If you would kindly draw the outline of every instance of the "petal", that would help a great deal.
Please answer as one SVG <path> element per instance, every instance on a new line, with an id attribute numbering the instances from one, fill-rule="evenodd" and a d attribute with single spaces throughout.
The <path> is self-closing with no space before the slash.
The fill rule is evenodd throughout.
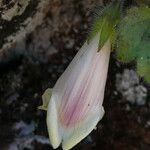
<path id="1" fill-rule="evenodd" d="M 54 86 L 52 94 L 51 99 L 48 105 L 47 118 L 48 134 L 49 132 L 50 141 L 53 147 L 53 148 L 57 148 L 60 144 L 62 139 L 62 129 L 60 132 L 61 127 L 59 126 L 60 124 L 58 120 L 58 113 L 59 108 L 64 101 L 62 96 L 64 95 L 64 91 L 67 91 L 68 88 L 68 94 L 72 88 L 70 85 L 73 85 L 73 81 L 75 83 L 78 78 L 79 74 L 82 69 L 79 65 L 80 63 L 82 66 L 82 62 L 85 66 L 87 61 L 88 63 L 90 58 L 90 63 L 92 59 L 92 58 L 98 49 L 98 35 L 96 36 L 90 44 L 85 43 L 81 49 L 79 51 L 71 63 L 65 71 L 58 80 Z M 88 57 L 87 53 L 91 53 L 93 55 L 89 57 Z M 89 62 L 88 64 L 90 64 Z M 88 68 L 88 65 L 87 66 Z"/>
<path id="2" fill-rule="evenodd" d="M 82 75 L 87 69 L 89 66 L 97 50 L 98 50 L 99 34 L 97 34 L 97 36 L 88 44 L 86 41 L 85 43 L 74 58 L 70 64 L 58 80 L 55 85 L 53 89 L 53 92 L 56 96 L 58 101 L 61 101 L 62 96 L 67 87 L 69 87 L 69 89 L 73 89 L 71 88 L 75 83 L 78 78 L 79 78 L 80 74 Z"/>
<path id="3" fill-rule="evenodd" d="M 102 105 L 106 80 L 109 61 L 110 51 L 110 42 L 108 41 L 98 53 L 99 34 L 89 44 L 85 43 L 84 45 L 73 60 L 69 66 L 59 79 L 54 87 L 51 99 L 48 105 L 47 118 L 47 123 L 50 140 L 53 148 L 57 148 L 60 144 L 62 142 L 63 149 L 69 149 L 79 142 L 89 134 L 95 127 L 98 122 L 102 117 L 104 113 L 103 112 Z"/>
<path id="4" fill-rule="evenodd" d="M 42 105 L 37 108 L 43 110 L 47 111 L 48 106 L 52 93 L 52 89 L 48 88 L 48 90 L 47 88 L 42 96 L 43 105 Z"/>
<path id="5" fill-rule="evenodd" d="M 104 114 L 104 111 L 103 106 L 100 111 L 96 111 L 96 112 L 90 115 L 80 123 L 76 124 L 77 125 L 73 127 L 75 128 L 70 129 L 66 129 L 66 131 L 64 130 L 63 140 L 62 145 L 63 150 L 68 150 L 75 146 L 78 143 L 88 135 L 89 135 L 89 134 L 96 126 L 99 121 L 100 121 Z"/>
<path id="6" fill-rule="evenodd" d="M 104 111 L 103 107 L 101 106 L 103 101 L 104 91 L 106 80 L 108 67 L 110 51 L 110 43 L 108 42 L 101 50 L 98 55 L 99 59 L 99 64 L 96 65 L 96 71 L 94 72 L 92 81 L 88 90 L 87 96 L 86 98 L 81 100 L 82 101 L 84 101 L 84 103 L 78 103 L 81 104 L 81 109 L 80 109 L 76 111 L 79 115 L 84 116 L 85 114 L 88 116 L 84 117 L 83 118 L 83 119 L 79 121 L 71 128 L 62 128 L 64 129 L 63 134 L 64 132 L 62 145 L 64 150 L 70 149 L 71 148 L 78 143 L 90 133 L 95 127 L 99 121 L 103 117 Z M 99 79 L 101 79 L 101 82 L 99 82 Z M 97 100 L 96 102 L 96 98 L 97 96 Z M 91 104 L 90 105 L 90 106 L 87 105 Z"/>
<path id="7" fill-rule="evenodd" d="M 58 115 L 56 107 L 55 98 L 51 97 L 51 99 L 48 106 L 47 115 L 47 122 L 49 137 L 50 137 L 50 141 L 54 149 L 56 149 L 60 144 L 62 140 L 62 136 L 60 135 L 59 128 Z"/>
<path id="8" fill-rule="evenodd" d="M 87 71 L 85 75 L 84 73 L 82 78 L 80 74 L 75 84 L 74 84 L 72 89 L 70 90 L 70 85 L 66 88 L 66 92 L 64 94 L 62 98 L 61 104 L 58 110 L 59 112 L 59 117 L 61 124 L 65 126 L 70 127 L 76 123 L 77 122 L 84 119 L 86 115 L 87 115 L 93 111 L 97 110 L 96 109 L 101 107 L 103 102 L 104 92 L 107 74 L 110 52 L 110 44 L 106 44 L 105 47 L 102 48 L 100 52 L 96 54 Z"/>

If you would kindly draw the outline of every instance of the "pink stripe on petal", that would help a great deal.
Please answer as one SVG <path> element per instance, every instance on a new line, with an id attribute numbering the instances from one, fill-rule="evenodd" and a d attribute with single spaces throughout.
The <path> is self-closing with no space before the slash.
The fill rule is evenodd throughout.
<path id="1" fill-rule="evenodd" d="M 85 113 L 84 108 L 88 109 L 92 106 L 91 101 L 94 101 L 94 99 L 88 99 L 87 97 L 89 89 L 90 89 L 91 81 L 94 75 L 94 70 L 96 69 L 96 65 L 98 61 L 95 57 L 92 65 L 89 71 L 90 73 L 87 79 L 86 84 L 85 84 L 83 89 L 82 90 L 82 94 L 78 102 L 78 104 L 76 110 L 73 115 L 72 118 L 72 123 L 74 123 L 78 121 L 80 121 L 86 117 L 87 114 L 88 116 L 88 113 Z"/>
<path id="2" fill-rule="evenodd" d="M 60 113 L 61 117 L 61 121 L 64 125 L 68 127 L 73 125 L 79 121 L 80 121 L 85 118 L 88 114 L 83 111 L 84 109 L 85 108 L 89 110 L 92 105 L 92 103 L 98 98 L 92 99 L 87 100 L 87 95 L 90 87 L 91 81 L 92 83 L 92 79 L 94 76 L 95 70 L 97 69 L 96 67 L 98 66 L 99 58 L 96 56 L 93 60 L 93 61 L 88 70 L 88 72 L 84 78 L 81 84 L 81 85 L 76 92 L 75 96 L 72 98 L 71 96 L 68 100 L 68 104 L 64 107 L 63 106 L 64 111 Z M 69 99 L 73 98 L 72 99 L 72 100 Z"/>
<path id="3" fill-rule="evenodd" d="M 62 105 L 61 111 L 63 109 L 60 113 L 61 122 L 64 126 L 69 127 L 73 126 L 76 123 L 83 120 L 88 114 L 97 109 L 102 105 L 104 94 L 104 89 L 106 80 L 108 64 L 109 62 L 110 49 L 103 49 L 98 53 L 96 53 L 83 79 L 79 84 L 76 90 L 73 89 L 75 89 L 73 85 L 72 89 L 73 88 L 71 92 L 70 91 L 69 99 L 68 96 L 63 96 L 68 99 L 64 100 L 66 101 L 65 105 Z M 100 53 L 104 53 L 103 55 Z M 75 82 L 79 82 L 78 80 Z"/>

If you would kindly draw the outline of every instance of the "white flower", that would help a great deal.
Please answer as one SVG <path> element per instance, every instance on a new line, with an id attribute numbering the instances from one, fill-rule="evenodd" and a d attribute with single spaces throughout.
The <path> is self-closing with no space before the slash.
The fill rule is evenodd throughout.
<path id="1" fill-rule="evenodd" d="M 63 149 L 66 150 L 70 149 L 78 143 L 90 133 L 96 126 L 99 121 L 100 121 L 104 114 L 104 110 L 102 104 L 103 103 L 105 86 L 106 81 L 109 62 L 110 53 L 111 45 L 109 39 L 100 50 L 99 47 L 99 43 L 100 37 L 98 33 L 90 42 L 86 42 L 79 51 L 71 63 L 65 71 L 58 80 L 55 85 L 52 91 L 51 99 L 49 95 L 45 98 L 49 101 L 47 111 L 47 123 L 50 141 L 54 149 L 58 147 L 61 143 Z M 47 91 L 45 95 L 49 92 Z"/>

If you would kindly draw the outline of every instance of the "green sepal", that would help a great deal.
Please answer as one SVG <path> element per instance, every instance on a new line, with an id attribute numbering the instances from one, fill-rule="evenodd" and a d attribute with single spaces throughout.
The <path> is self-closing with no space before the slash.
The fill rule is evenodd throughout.
<path id="1" fill-rule="evenodd" d="M 91 30 L 89 33 L 88 37 L 88 41 L 89 41 L 94 38 L 97 34 L 98 33 L 100 33 L 99 49 L 103 47 L 103 46 L 109 38 L 112 42 L 115 42 L 116 38 L 116 34 L 115 27 L 119 21 L 120 17 L 120 12 L 119 12 L 120 10 L 119 5 L 120 5 L 118 1 L 117 0 L 113 2 L 110 5 L 106 6 L 100 15 L 96 16 L 95 20 L 92 25 Z"/>
<path id="2" fill-rule="evenodd" d="M 43 104 L 37 108 L 39 109 L 47 111 L 48 106 L 52 93 L 52 89 L 48 88 L 48 90 L 47 88 L 42 96 L 42 98 Z"/>

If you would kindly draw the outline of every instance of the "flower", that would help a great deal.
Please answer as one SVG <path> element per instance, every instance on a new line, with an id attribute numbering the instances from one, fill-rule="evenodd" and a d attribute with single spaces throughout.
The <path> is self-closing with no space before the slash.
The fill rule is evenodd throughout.
<path id="1" fill-rule="evenodd" d="M 47 121 L 48 131 L 51 143 L 54 149 L 58 147 L 61 143 L 63 150 L 69 150 L 78 143 L 88 135 L 96 126 L 99 121 L 100 121 L 104 114 L 104 110 L 102 105 L 104 97 L 104 93 L 107 76 L 109 61 L 111 44 L 109 39 L 100 50 L 99 47 L 100 36 L 98 33 L 93 39 L 85 43 L 79 51 L 71 63 L 55 84 L 51 94 L 51 99 L 49 94 L 44 94 L 48 96 L 43 99 L 47 99 L 48 103 L 47 114 Z"/>

